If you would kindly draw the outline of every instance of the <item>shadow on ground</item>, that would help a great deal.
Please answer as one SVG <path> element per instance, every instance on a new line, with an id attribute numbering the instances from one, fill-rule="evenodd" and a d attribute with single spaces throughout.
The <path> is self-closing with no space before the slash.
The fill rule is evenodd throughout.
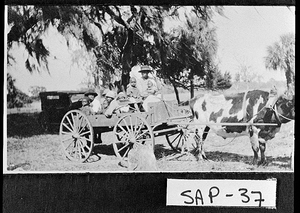
<path id="1" fill-rule="evenodd" d="M 7 115 L 7 136 L 10 137 L 30 137 L 35 135 L 39 135 L 44 133 L 44 131 L 38 122 L 38 117 L 39 113 L 19 113 L 17 114 L 11 114 Z"/>
<path id="2" fill-rule="evenodd" d="M 154 152 L 156 159 L 160 159 L 166 157 L 176 154 L 176 153 L 178 153 L 173 150 L 169 148 L 167 148 L 162 144 L 157 144 L 156 143 Z"/>
<path id="3" fill-rule="evenodd" d="M 97 155 L 101 154 L 106 155 L 108 155 L 115 156 L 115 152 L 114 151 L 113 146 L 112 144 L 106 145 L 108 144 L 95 144 L 94 148 L 93 149 L 93 153 Z"/>
<path id="4" fill-rule="evenodd" d="M 225 152 L 216 151 L 212 152 L 206 152 L 206 155 L 209 160 L 216 162 L 224 161 L 225 162 L 244 162 L 245 164 L 252 165 L 253 160 L 253 156 L 244 155 L 240 155 L 240 154 Z M 267 156 L 266 159 L 266 165 L 264 166 L 277 166 L 281 168 L 289 168 L 290 166 L 291 158 L 287 156 L 283 157 L 275 157 Z"/>
<path id="5" fill-rule="evenodd" d="M 54 134 L 58 134 L 59 127 L 57 126 L 52 126 L 50 127 L 52 128 L 47 131 L 45 131 L 42 127 L 39 122 L 39 114 L 40 113 L 37 112 L 33 113 L 26 113 L 8 114 L 7 117 L 7 137 L 31 137 L 36 135 L 49 134 L 49 133 Z"/>
<path id="6" fill-rule="evenodd" d="M 111 155 L 116 156 L 115 152 L 114 151 L 113 144 L 95 144 L 94 148 L 93 149 L 93 153 L 96 154 Z M 154 153 L 156 157 L 156 159 L 159 159 L 170 155 L 174 155 L 176 152 L 170 149 L 164 147 L 164 145 L 160 144 L 156 144 L 155 147 Z"/>
<path id="7" fill-rule="evenodd" d="M 242 162 L 249 165 L 254 165 L 252 164 L 253 160 L 253 156 L 237 154 L 236 153 L 222 152 L 218 151 L 214 151 L 212 152 L 206 152 L 206 155 L 207 159 L 213 162 Z M 267 164 L 264 166 L 275 166 L 281 168 L 290 168 L 291 163 L 291 159 L 289 156 L 279 157 L 273 157 L 267 156 L 266 159 Z M 157 144 L 159 145 L 155 145 L 155 155 L 157 159 L 157 160 L 161 159 L 165 157 L 171 156 L 176 154 L 176 152 L 172 150 L 167 148 L 161 144 Z M 178 161 L 180 161 L 180 158 L 172 158 Z M 180 155 L 180 153 L 177 154 Z"/>

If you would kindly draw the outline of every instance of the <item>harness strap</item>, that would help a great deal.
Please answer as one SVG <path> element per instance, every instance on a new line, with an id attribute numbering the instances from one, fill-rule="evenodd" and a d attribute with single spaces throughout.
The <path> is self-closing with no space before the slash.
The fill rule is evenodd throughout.
<path id="1" fill-rule="evenodd" d="M 279 113 L 278 114 L 277 107 L 275 104 L 274 107 L 272 109 L 275 115 L 276 120 L 280 126 L 282 123 L 283 122 L 281 122 L 279 117 L 281 117 L 285 119 L 291 121 L 295 119 L 291 119 L 286 117 Z"/>
<path id="2" fill-rule="evenodd" d="M 289 121 L 293 121 L 295 119 L 291 119 L 286 117 L 279 113 L 278 114 L 279 116 Z"/>
<path id="3" fill-rule="evenodd" d="M 277 107 L 275 103 L 273 107 L 272 107 L 275 117 L 276 120 L 279 126 L 280 125 L 283 123 L 280 121 L 278 110 L 277 112 Z"/>

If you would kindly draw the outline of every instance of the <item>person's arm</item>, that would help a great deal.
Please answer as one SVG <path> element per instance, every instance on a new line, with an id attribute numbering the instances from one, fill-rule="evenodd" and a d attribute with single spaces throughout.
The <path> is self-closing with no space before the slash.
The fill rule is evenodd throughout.
<path id="1" fill-rule="evenodd" d="M 157 93 L 157 88 L 154 86 L 150 87 L 152 88 L 148 88 L 148 93 L 152 95 L 155 95 L 156 91 Z"/>
<path id="2" fill-rule="evenodd" d="M 149 96 L 149 92 L 147 90 L 145 91 L 141 94 L 141 97 L 144 99 L 148 97 Z"/>
<path id="3" fill-rule="evenodd" d="M 104 113 L 105 116 L 107 117 L 111 117 L 115 109 L 118 108 L 119 105 L 117 101 L 115 100 L 113 100 L 109 105 L 107 109 Z"/>
<path id="4" fill-rule="evenodd" d="M 126 93 L 128 97 L 133 97 L 133 91 L 132 87 L 128 87 Z"/>
<path id="5" fill-rule="evenodd" d="M 139 98 L 141 97 L 141 94 L 139 89 L 137 88 L 136 87 L 134 94 L 134 96 L 133 97 L 138 99 Z"/>
<path id="6" fill-rule="evenodd" d="M 153 79 L 148 79 L 152 82 L 153 86 L 152 84 L 151 88 L 149 88 L 149 92 L 153 95 L 154 95 L 158 92 L 158 88 L 155 80 Z"/>

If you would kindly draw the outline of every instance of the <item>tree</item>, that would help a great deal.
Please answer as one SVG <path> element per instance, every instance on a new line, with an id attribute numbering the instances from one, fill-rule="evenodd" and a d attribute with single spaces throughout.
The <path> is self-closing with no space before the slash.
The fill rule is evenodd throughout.
<path id="1" fill-rule="evenodd" d="M 164 40 L 163 36 L 164 34 L 163 26 L 165 17 L 170 16 L 178 16 L 176 12 L 178 8 L 177 6 L 131 6 L 124 9 L 124 7 L 119 7 L 115 6 L 114 8 L 110 8 L 109 14 L 118 24 L 122 26 L 126 34 L 126 41 L 120 49 L 122 66 L 122 84 L 125 88 L 129 81 L 129 73 L 132 67 L 138 64 L 145 64 L 150 65 L 155 68 L 160 67 L 161 63 L 160 61 L 161 57 L 164 53 L 162 47 Z"/>
<path id="2" fill-rule="evenodd" d="M 285 34 L 280 37 L 280 40 L 271 45 L 267 47 L 267 55 L 265 58 L 265 65 L 267 69 L 280 70 L 284 71 L 286 79 L 287 85 L 288 90 L 293 89 L 293 88 L 295 81 L 295 38 L 294 34 L 290 33 L 289 34 Z"/>
<path id="3" fill-rule="evenodd" d="M 165 57 L 162 58 L 162 73 L 173 85 L 178 102 L 180 102 L 178 93 L 177 86 L 190 90 L 191 98 L 194 96 L 194 88 L 198 86 L 203 86 L 203 84 L 199 85 L 195 85 L 195 80 L 203 79 L 208 76 L 213 66 L 217 48 L 216 32 L 215 29 L 210 26 L 213 8 L 211 7 L 202 7 L 193 7 L 191 11 L 185 13 L 186 22 L 184 26 L 174 30 L 170 34 L 165 36 L 164 49 Z"/>
<path id="4" fill-rule="evenodd" d="M 226 71 L 223 75 L 217 66 L 211 66 L 206 76 L 205 77 L 205 88 L 213 90 L 222 89 L 222 90 L 230 88 L 232 86 L 231 79 L 232 78 L 229 72 Z"/>
<path id="5" fill-rule="evenodd" d="M 76 39 L 83 50 L 95 55 L 97 59 L 96 65 L 91 74 L 97 78 L 101 75 L 107 76 L 105 72 L 113 75 L 121 69 L 121 83 L 125 89 L 129 81 L 129 72 L 132 66 L 139 64 L 147 64 L 161 70 L 167 69 L 167 64 L 165 56 L 168 51 L 167 44 L 165 40 L 164 23 L 165 19 L 171 17 L 178 17 L 178 10 L 183 6 L 116 6 L 100 5 L 78 6 L 43 6 L 38 5 L 34 6 L 8 6 L 8 24 L 12 27 L 8 33 L 8 51 L 14 42 L 25 45 L 28 55 L 26 62 L 27 69 L 31 72 L 35 70 L 40 71 L 44 68 L 48 71 L 47 60 L 50 54 L 44 45 L 42 35 L 50 25 L 54 26 L 66 39 L 67 45 L 70 45 L 72 39 Z M 202 20 L 201 26 L 195 25 L 192 19 L 188 25 L 192 33 L 187 33 L 181 38 L 193 41 L 192 36 L 196 36 L 200 30 L 205 36 L 205 31 L 201 31 L 201 27 L 205 27 L 206 23 L 210 22 L 214 11 L 222 13 L 221 7 L 199 6 L 192 6 L 190 12 L 196 15 L 195 20 Z M 205 52 L 201 53 L 197 53 L 197 46 L 203 48 L 204 41 L 212 39 L 208 37 L 203 37 L 194 44 L 190 43 L 186 51 L 194 53 L 189 59 L 189 66 L 185 63 L 187 70 L 191 70 L 190 78 L 196 73 L 195 67 L 202 71 L 197 64 L 199 57 L 206 57 Z M 75 58 L 81 57 L 79 53 Z M 8 59 L 12 59 L 9 54 Z M 12 61 L 8 60 L 8 64 Z"/>
<path id="6" fill-rule="evenodd" d="M 40 71 L 43 66 L 48 72 L 48 63 L 47 59 L 50 53 L 46 48 L 43 43 L 42 36 L 50 24 L 56 25 L 60 16 L 62 16 L 65 18 L 60 19 L 63 25 L 68 22 L 67 17 L 67 13 L 72 14 L 71 10 L 73 7 L 68 11 L 64 11 L 68 8 L 55 6 L 51 7 L 47 6 L 8 6 L 8 25 L 11 26 L 10 30 L 7 35 L 8 60 L 8 64 L 11 64 L 11 59 L 14 59 L 9 53 L 10 48 L 12 47 L 13 43 L 17 43 L 20 45 L 24 45 L 27 51 L 28 55 L 27 59 L 25 63 L 26 68 L 31 72 L 35 71 Z M 70 17 L 70 19 L 75 16 Z"/>
<path id="7" fill-rule="evenodd" d="M 47 59 L 50 54 L 43 43 L 42 36 L 50 25 L 55 26 L 61 34 L 65 36 L 68 45 L 70 45 L 70 40 L 76 38 L 86 51 L 91 52 L 98 56 L 103 53 L 99 47 L 102 43 L 101 39 L 97 39 L 96 33 L 92 31 L 97 27 L 102 37 L 113 29 L 115 39 L 108 35 L 106 46 L 110 43 L 113 48 L 118 47 L 115 51 L 117 59 L 120 63 L 109 65 L 112 70 L 121 66 L 122 74 L 122 83 L 125 87 L 129 81 L 129 71 L 138 61 L 132 58 L 134 43 L 138 37 L 142 41 L 154 33 L 159 34 L 159 30 L 154 26 L 160 23 L 162 17 L 159 11 L 167 11 L 173 6 L 115 6 L 101 5 L 79 6 L 8 6 L 8 23 L 11 28 L 7 35 L 8 47 L 8 52 L 14 42 L 24 45 L 28 53 L 28 57 L 25 63 L 26 68 L 31 72 L 35 71 L 40 71 L 44 68 L 48 71 L 48 63 Z M 103 57 L 97 65 L 108 65 L 108 58 Z M 8 53 L 8 65 L 12 62 L 13 57 Z M 106 67 L 99 67 L 104 72 Z M 159 36 L 155 35 L 156 41 Z M 104 59 L 106 62 L 102 63 Z"/>
<path id="8" fill-rule="evenodd" d="M 247 65 L 244 63 L 240 63 L 238 68 L 239 70 L 235 75 L 235 82 L 243 82 L 247 83 L 255 81 L 260 82 L 262 77 L 262 76 L 257 73 L 253 72 L 251 66 Z"/>
<path id="9" fill-rule="evenodd" d="M 21 107 L 25 104 L 30 103 L 32 103 L 32 101 L 29 97 L 29 96 L 24 93 L 17 88 L 15 86 L 15 79 L 9 74 L 7 74 L 7 106 L 8 108 Z"/>
<path id="10" fill-rule="evenodd" d="M 45 92 L 46 90 L 47 89 L 43 86 L 31 86 L 29 89 L 29 93 L 30 93 L 32 98 L 38 99 L 39 97 L 39 93 L 41 92 Z"/>
<path id="11" fill-rule="evenodd" d="M 229 72 L 225 72 L 223 75 L 222 73 L 218 71 L 215 75 L 215 88 L 225 90 L 223 89 L 227 89 L 231 87 L 232 86 L 231 81 L 231 76 Z"/>

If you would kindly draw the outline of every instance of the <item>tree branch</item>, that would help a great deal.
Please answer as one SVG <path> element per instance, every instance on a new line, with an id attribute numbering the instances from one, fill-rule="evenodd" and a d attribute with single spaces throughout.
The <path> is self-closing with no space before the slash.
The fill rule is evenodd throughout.
<path id="1" fill-rule="evenodd" d="M 108 7 L 110 6 L 106 6 L 105 8 L 104 6 L 104 11 L 110 15 L 115 21 L 123 26 L 127 29 L 131 29 L 128 23 L 124 21 L 122 17 L 121 18 L 121 13 L 118 7 L 116 5 L 115 7 L 118 12 L 118 15 L 116 14 L 115 13 L 111 8 Z"/>

